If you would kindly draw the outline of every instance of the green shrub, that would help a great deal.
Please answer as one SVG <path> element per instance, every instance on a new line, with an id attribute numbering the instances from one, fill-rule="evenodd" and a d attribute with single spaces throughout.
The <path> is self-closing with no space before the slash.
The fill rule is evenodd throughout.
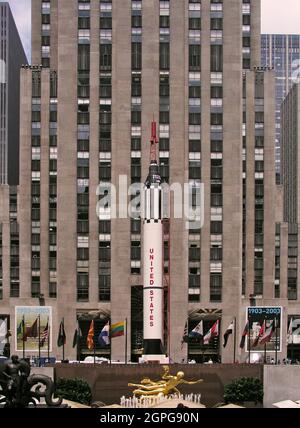
<path id="1" fill-rule="evenodd" d="M 225 387 L 224 395 L 224 399 L 227 404 L 231 403 L 233 404 L 238 403 L 249 402 L 262 403 L 264 394 L 263 389 L 263 384 L 259 379 L 255 378 L 241 378 L 235 380 L 229 384 Z"/>
<path id="2" fill-rule="evenodd" d="M 85 380 L 76 378 L 72 379 L 67 379 L 59 378 L 56 384 L 56 391 L 55 395 L 63 398 L 67 400 L 73 401 L 85 405 L 90 405 L 92 401 L 92 396 L 91 389 L 89 385 Z"/>

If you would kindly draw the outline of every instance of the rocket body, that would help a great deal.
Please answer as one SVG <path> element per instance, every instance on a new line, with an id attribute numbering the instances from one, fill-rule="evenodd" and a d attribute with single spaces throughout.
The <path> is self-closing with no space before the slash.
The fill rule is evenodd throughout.
<path id="1" fill-rule="evenodd" d="M 163 234 L 162 211 L 162 198 L 161 179 L 158 170 L 158 166 L 156 162 L 152 161 L 150 166 L 149 175 L 146 182 L 144 192 L 144 221 L 143 234 L 144 268 L 143 272 L 144 294 L 144 355 L 164 355 L 163 347 L 164 311 L 163 265 Z"/>
<path id="2" fill-rule="evenodd" d="M 162 263 L 162 224 L 149 223 L 145 226 L 144 239 L 144 324 L 144 340 L 150 342 L 159 340 L 158 349 L 156 349 L 157 345 L 153 349 L 153 345 L 148 351 L 151 355 L 157 352 L 161 353 L 160 345 L 163 341 L 163 286 Z"/>

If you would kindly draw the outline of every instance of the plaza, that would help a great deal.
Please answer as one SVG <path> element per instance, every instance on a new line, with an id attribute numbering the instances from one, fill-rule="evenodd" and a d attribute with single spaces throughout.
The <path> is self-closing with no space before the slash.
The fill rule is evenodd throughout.
<path id="1" fill-rule="evenodd" d="M 0 354 L 29 359 L 33 366 L 51 365 L 61 379 L 79 377 L 88 380 L 94 399 L 113 405 L 129 394 L 126 384 L 158 376 L 158 362 L 169 363 L 178 373 L 181 365 L 188 378 L 204 377 L 203 404 L 210 407 L 223 402 L 224 388 L 236 378 L 256 378 L 262 382 L 268 397 L 268 388 L 277 389 L 268 377 L 268 370 L 278 373 L 278 385 L 284 384 L 284 378 L 296 379 L 300 360 L 299 247 L 300 243 L 298 149 L 300 142 L 296 127 L 299 121 L 300 87 L 295 85 L 285 99 L 282 110 L 281 146 L 279 142 L 277 81 L 274 69 L 262 64 L 261 49 L 266 48 L 267 38 L 261 44 L 261 0 L 122 0 L 122 8 L 117 0 L 31 0 L 31 60 L 23 63 L 20 70 L 20 106 L 18 182 L 0 184 Z M 276 402 L 300 399 L 286 387 L 286 394 L 265 399 L 265 408 Z M 184 394 L 196 394 L 196 390 L 183 386 Z M 136 195 L 129 194 L 129 186 L 136 186 Z M 145 197 L 134 205 L 135 197 Z"/>

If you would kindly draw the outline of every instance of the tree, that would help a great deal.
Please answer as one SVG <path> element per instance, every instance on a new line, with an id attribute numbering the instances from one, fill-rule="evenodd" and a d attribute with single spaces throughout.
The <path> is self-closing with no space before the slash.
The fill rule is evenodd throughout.
<path id="1" fill-rule="evenodd" d="M 56 395 L 61 397 L 67 400 L 73 401 L 85 405 L 90 405 L 92 401 L 92 394 L 91 389 L 89 385 L 85 380 L 77 378 L 71 379 L 65 379 L 61 378 L 57 380 L 56 389 Z"/>
<path id="2" fill-rule="evenodd" d="M 263 388 L 263 384 L 259 379 L 255 378 L 247 378 L 243 378 L 237 379 L 232 382 L 225 387 L 224 395 L 224 399 L 227 404 L 232 403 L 232 404 L 248 402 L 254 402 L 255 404 L 263 402 L 264 393 Z"/>

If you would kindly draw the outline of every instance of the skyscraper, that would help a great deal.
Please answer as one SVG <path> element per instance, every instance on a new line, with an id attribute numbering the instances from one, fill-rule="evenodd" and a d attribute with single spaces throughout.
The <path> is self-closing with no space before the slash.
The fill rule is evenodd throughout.
<path id="1" fill-rule="evenodd" d="M 203 319 L 206 331 L 219 319 L 222 333 L 235 316 L 238 323 L 238 334 L 243 332 L 249 296 L 255 294 L 262 304 L 281 304 L 288 311 L 286 259 L 282 258 L 276 271 L 276 232 L 284 246 L 287 230 L 282 220 L 275 182 L 274 150 L 275 130 L 274 73 L 260 69 L 260 1 L 233 0 L 220 1 L 204 0 L 165 1 L 153 0 L 122 0 L 122 8 L 117 0 L 68 1 L 64 2 L 33 0 L 32 67 L 21 72 L 21 138 L 22 142 L 18 207 L 20 230 L 20 285 L 18 290 L 10 289 L 7 260 L 3 284 L 4 308 L 10 314 L 10 304 L 31 305 L 43 298 L 45 304 L 53 307 L 53 331 L 57 331 L 60 319 L 64 318 L 67 337 L 73 336 L 78 317 L 84 337 L 91 319 L 95 318 L 95 331 L 102 329 L 109 319 L 113 323 L 128 319 L 128 351 L 134 361 L 143 353 L 143 300 L 141 219 L 137 213 L 130 219 L 127 214 L 127 185 L 145 182 L 149 164 L 149 138 L 153 115 L 159 124 L 159 162 L 162 181 L 182 191 L 187 184 L 194 195 L 204 187 L 203 227 L 191 227 L 192 219 L 179 215 L 173 203 L 177 195 L 172 190 L 170 221 L 164 221 L 165 348 L 175 362 L 188 355 L 200 361 L 203 356 L 232 362 L 232 343 L 223 351 L 217 339 L 204 349 L 199 343 L 190 344 L 189 350 L 182 349 L 181 341 L 187 318 L 191 329 Z M 115 185 L 118 202 L 116 211 L 98 203 L 107 196 L 99 191 L 99 182 Z M 124 356 L 123 338 L 112 340 L 111 348 L 97 348 L 97 353 L 121 360 Z M 80 351 L 82 359 L 88 352 L 83 342 Z M 72 357 L 71 343 L 67 341 L 66 353 Z M 275 271 L 282 279 L 278 286 Z M 10 215 L 6 204 L 6 218 Z M 9 233 L 5 224 L 4 233 Z"/>
<path id="2" fill-rule="evenodd" d="M 20 81 L 20 73 L 21 65 L 27 63 L 26 56 L 8 2 L 0 2 L 0 84 L 1 88 L 0 95 L 0 115 L 1 119 L 0 124 L 0 184 L 4 184 L 17 185 L 19 181 L 19 105 Z"/>
<path id="3" fill-rule="evenodd" d="M 261 44 L 262 66 L 266 66 L 275 69 L 276 99 L 276 172 L 279 176 L 281 173 L 281 146 L 280 142 L 281 134 L 281 104 L 294 83 L 297 82 L 300 76 L 300 36 L 298 35 L 270 34 L 263 34 L 261 38 Z"/>
<path id="4" fill-rule="evenodd" d="M 284 221 L 292 223 L 300 223 L 300 211 L 299 206 L 300 202 L 299 187 L 300 189 L 299 174 L 299 159 L 300 139 L 299 129 L 300 121 L 299 117 L 300 87 L 299 83 L 293 86 L 286 97 L 282 105 L 282 127 L 281 131 L 282 151 L 282 166 L 284 193 Z"/>

